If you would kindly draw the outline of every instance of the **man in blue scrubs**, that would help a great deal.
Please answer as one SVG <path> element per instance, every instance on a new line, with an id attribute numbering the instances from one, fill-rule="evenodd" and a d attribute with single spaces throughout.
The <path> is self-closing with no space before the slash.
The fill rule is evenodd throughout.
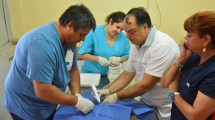
<path id="1" fill-rule="evenodd" d="M 5 95 L 4 104 L 5 108 L 9 111 L 12 117 L 17 120 L 23 119 L 30 120 L 39 120 L 52 119 L 52 117 L 58 104 L 69 105 L 74 106 L 80 111 L 86 114 L 93 108 L 94 104 L 89 100 L 85 98 L 80 95 L 80 76 L 79 71 L 77 67 L 76 54 L 76 43 L 84 39 L 88 32 L 92 29 L 94 30 L 96 25 L 95 20 L 92 14 L 88 8 L 83 5 L 72 5 L 62 14 L 57 22 L 52 22 L 42 26 L 38 27 L 27 33 L 21 38 L 17 44 L 13 62 L 10 70 L 7 76 L 5 83 Z M 67 86 L 68 85 L 72 93 L 71 95 L 64 93 Z"/>

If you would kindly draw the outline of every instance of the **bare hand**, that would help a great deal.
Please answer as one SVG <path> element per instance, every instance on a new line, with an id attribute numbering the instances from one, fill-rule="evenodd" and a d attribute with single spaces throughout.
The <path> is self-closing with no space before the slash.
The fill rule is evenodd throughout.
<path id="1" fill-rule="evenodd" d="M 183 64 L 187 61 L 190 56 L 191 56 L 192 52 L 187 46 L 185 42 L 184 42 L 181 48 L 181 52 L 179 56 L 177 61 L 181 64 Z"/>

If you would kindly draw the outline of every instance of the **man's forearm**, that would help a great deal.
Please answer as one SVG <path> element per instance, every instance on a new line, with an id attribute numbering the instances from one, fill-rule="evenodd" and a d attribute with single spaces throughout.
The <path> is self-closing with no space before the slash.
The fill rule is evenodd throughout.
<path id="1" fill-rule="evenodd" d="M 135 75 L 134 73 L 126 72 L 128 71 L 123 71 L 123 73 L 111 84 L 108 88 L 110 92 L 110 93 L 114 93 L 122 89 L 128 85 L 133 79 Z"/>
<path id="2" fill-rule="evenodd" d="M 70 75 L 71 81 L 70 79 L 69 87 L 73 95 L 74 94 L 79 94 L 81 92 L 80 85 L 80 74 L 78 68 L 74 68 L 70 71 Z"/>
<path id="3" fill-rule="evenodd" d="M 71 106 L 73 106 L 77 104 L 77 97 L 72 95 L 67 94 L 60 90 L 60 89 L 53 85 L 40 82 L 39 82 L 35 80 L 33 80 L 34 88 L 34 89 L 36 96 L 44 100 L 54 104 L 73 105 Z"/>

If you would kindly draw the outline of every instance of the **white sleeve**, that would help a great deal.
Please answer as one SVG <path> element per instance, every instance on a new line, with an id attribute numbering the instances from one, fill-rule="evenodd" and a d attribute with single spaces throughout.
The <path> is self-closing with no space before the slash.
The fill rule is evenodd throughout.
<path id="1" fill-rule="evenodd" d="M 162 76 L 165 71 L 169 66 L 170 65 L 171 65 L 175 58 L 178 56 L 179 52 L 178 46 L 174 45 L 173 46 L 167 45 L 162 45 L 158 46 L 154 46 L 154 48 L 150 51 L 149 55 L 149 59 L 147 64 L 146 65 L 145 72 L 148 74 L 158 77 L 162 77 Z"/>

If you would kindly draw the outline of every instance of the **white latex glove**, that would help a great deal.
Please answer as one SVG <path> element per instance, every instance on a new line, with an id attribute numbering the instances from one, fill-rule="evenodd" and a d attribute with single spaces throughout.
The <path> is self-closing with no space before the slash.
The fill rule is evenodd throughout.
<path id="1" fill-rule="evenodd" d="M 118 98 L 115 92 L 114 94 L 112 94 L 106 97 L 102 103 L 115 104 L 118 100 Z"/>
<path id="2" fill-rule="evenodd" d="M 109 58 L 110 63 L 115 65 L 119 63 L 121 60 L 121 58 L 119 57 L 113 56 Z"/>
<path id="3" fill-rule="evenodd" d="M 102 90 L 97 90 L 98 94 L 101 99 L 103 99 L 110 94 L 109 90 L 107 89 L 100 89 Z"/>
<path id="4" fill-rule="evenodd" d="M 82 95 L 80 94 L 75 94 L 76 97 L 82 97 Z"/>
<path id="5" fill-rule="evenodd" d="M 98 62 L 103 66 L 108 66 L 110 63 L 106 58 L 102 57 L 99 56 L 99 58 Z"/>
<path id="6" fill-rule="evenodd" d="M 94 103 L 87 99 L 83 97 L 79 94 L 74 95 L 78 97 L 78 101 L 76 105 L 75 106 L 77 109 L 78 110 L 86 114 L 92 110 L 94 106 Z"/>

